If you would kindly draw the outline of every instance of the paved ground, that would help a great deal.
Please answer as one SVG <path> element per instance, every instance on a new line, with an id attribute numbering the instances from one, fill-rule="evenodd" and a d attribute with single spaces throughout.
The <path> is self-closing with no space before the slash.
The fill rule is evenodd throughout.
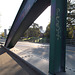
<path id="1" fill-rule="evenodd" d="M 50 48 L 49 44 L 40 44 L 28 42 L 18 42 L 16 45 L 14 50 L 12 51 L 14 52 L 21 57 L 26 60 L 30 63 L 35 66 L 41 70 L 46 73 L 48 73 L 48 68 L 49 64 L 48 59 L 49 61 L 49 46 Z M 75 55 L 75 47 L 66 46 L 66 69 L 70 70 L 74 72 L 75 72 L 75 57 L 74 59 Z M 45 65 L 43 66 L 41 62 L 41 61 L 45 63 L 42 63 Z M 44 68 L 47 68 L 47 70 L 44 70 Z M 38 57 L 41 59 L 36 58 Z M 42 67 L 40 67 L 41 64 Z M 36 62 L 33 62 L 34 61 Z"/>
<path id="2" fill-rule="evenodd" d="M 0 46 L 0 75 L 29 75 L 19 64 L 15 61 L 5 52 L 4 51 Z"/>
<path id="3" fill-rule="evenodd" d="M 66 66 L 70 68 L 75 70 L 75 47 L 67 46 L 66 47 Z"/>
<path id="4" fill-rule="evenodd" d="M 5 39 L 0 39 L 0 42 L 4 42 L 3 43 L 7 40 Z"/>
<path id="5" fill-rule="evenodd" d="M 15 53 L 25 60 L 27 61 L 39 69 L 47 74 L 48 73 L 48 67 L 49 69 L 48 65 L 49 67 L 49 61 L 48 63 L 49 57 L 49 47 L 51 47 L 47 44 L 39 44 L 27 42 L 18 42 L 14 48 L 15 49 L 11 49 L 11 51 Z M 74 73 L 72 74 L 75 75 L 75 57 L 74 59 L 75 55 L 75 47 L 67 46 L 66 47 L 66 70 L 69 70 L 67 72 L 69 71 Z M 46 70 L 43 68 L 47 68 Z M 69 74 L 70 75 L 72 73 Z M 65 74 L 67 75 L 69 75 L 67 74 Z"/>
<path id="6" fill-rule="evenodd" d="M 42 71 L 47 74 L 48 74 L 49 68 L 49 63 L 48 58 L 49 60 L 48 55 L 49 57 L 49 51 L 48 53 L 49 49 L 49 45 L 47 44 L 39 44 L 27 42 L 18 42 L 15 47 L 10 50 L 15 53 L 25 60 L 27 61 Z"/>

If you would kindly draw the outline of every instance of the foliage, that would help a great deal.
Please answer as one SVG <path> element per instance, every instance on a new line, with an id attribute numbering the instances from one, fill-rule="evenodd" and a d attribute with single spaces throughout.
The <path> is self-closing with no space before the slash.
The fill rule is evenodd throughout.
<path id="1" fill-rule="evenodd" d="M 30 37 L 28 38 L 24 38 L 21 40 L 26 41 L 39 43 L 49 43 L 49 39 L 45 38 L 34 37 Z"/>
<path id="2" fill-rule="evenodd" d="M 72 38 L 70 39 L 74 38 L 73 33 L 74 29 L 75 30 L 74 26 L 75 28 L 75 4 L 73 4 L 72 5 L 71 0 L 68 0 L 67 5 L 67 38 Z"/>
<path id="3" fill-rule="evenodd" d="M 46 28 L 45 34 L 44 32 L 45 37 L 50 38 L 50 23 L 49 23 Z"/>
<path id="4" fill-rule="evenodd" d="M 40 35 L 39 25 L 35 23 L 33 23 L 24 34 L 24 37 L 39 37 Z"/>
<path id="5" fill-rule="evenodd" d="M 68 26 L 74 24 L 75 22 L 74 23 L 75 19 L 75 4 L 73 4 L 72 5 L 71 0 L 70 1 L 68 0 L 67 5 L 67 24 Z"/>
<path id="6" fill-rule="evenodd" d="M 4 32 L 3 33 L 2 31 L 1 36 L 4 37 Z"/>

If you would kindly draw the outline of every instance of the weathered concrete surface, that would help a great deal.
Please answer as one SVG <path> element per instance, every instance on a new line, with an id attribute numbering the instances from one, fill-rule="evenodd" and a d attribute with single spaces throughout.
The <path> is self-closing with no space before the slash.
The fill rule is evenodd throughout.
<path id="1" fill-rule="evenodd" d="M 5 51 L 5 54 L 3 50 L 0 46 L 0 75 L 29 75 L 22 67 L 9 56 Z"/>

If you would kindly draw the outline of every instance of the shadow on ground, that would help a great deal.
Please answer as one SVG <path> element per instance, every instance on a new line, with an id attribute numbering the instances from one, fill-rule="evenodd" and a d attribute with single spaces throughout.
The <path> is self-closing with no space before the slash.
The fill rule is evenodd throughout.
<path id="1" fill-rule="evenodd" d="M 19 64 L 15 61 L 5 52 L 4 53 L 4 49 L 0 47 L 0 75 L 29 75 Z"/>

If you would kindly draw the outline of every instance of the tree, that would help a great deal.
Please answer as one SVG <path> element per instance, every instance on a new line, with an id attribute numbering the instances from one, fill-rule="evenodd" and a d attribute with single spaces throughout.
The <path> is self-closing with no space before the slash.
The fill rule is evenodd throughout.
<path id="1" fill-rule="evenodd" d="M 4 37 L 4 32 L 3 33 L 2 31 L 1 36 Z"/>
<path id="2" fill-rule="evenodd" d="M 75 4 L 71 3 L 71 0 L 68 0 L 67 5 L 67 38 L 73 38 L 73 32 L 75 29 L 74 30 L 75 24 Z"/>
<path id="3" fill-rule="evenodd" d="M 40 35 L 39 25 L 35 23 L 33 23 L 24 34 L 25 37 L 39 37 Z"/>
<path id="4" fill-rule="evenodd" d="M 75 22 L 75 4 L 73 4 L 72 5 L 71 0 L 68 0 L 67 5 L 67 26 L 73 25 Z"/>
<path id="5" fill-rule="evenodd" d="M 49 23 L 46 28 L 45 34 L 44 32 L 45 37 L 50 38 L 50 23 Z"/>
<path id="6" fill-rule="evenodd" d="M 39 29 L 42 34 L 44 33 L 43 28 L 43 26 L 40 26 Z"/>

